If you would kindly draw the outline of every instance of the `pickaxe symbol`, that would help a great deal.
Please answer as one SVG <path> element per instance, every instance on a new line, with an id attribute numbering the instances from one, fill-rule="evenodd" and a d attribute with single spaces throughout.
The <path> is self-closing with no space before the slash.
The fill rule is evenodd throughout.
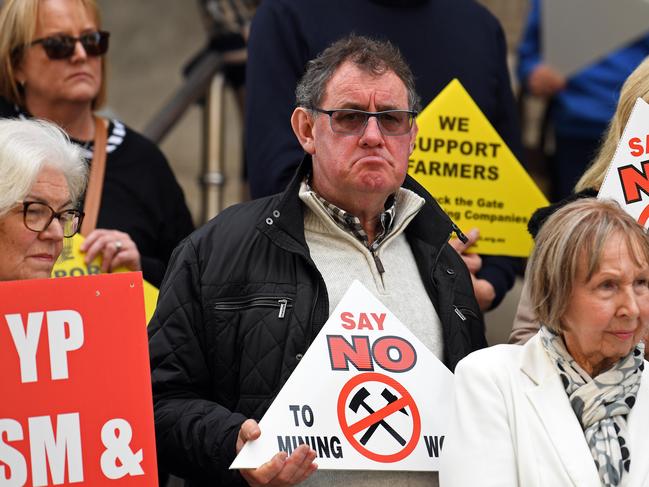
<path id="1" fill-rule="evenodd" d="M 360 440 L 361 445 L 365 445 L 378 427 L 380 425 L 398 441 L 403 447 L 407 442 L 383 419 L 370 426 Z M 353 395 L 348 407 L 355 413 L 357 413 L 361 405 L 369 414 L 374 414 L 375 412 L 365 401 L 370 394 L 370 393 L 364 386 Z M 381 394 L 386 400 L 389 405 L 399 399 L 386 388 L 385 388 Z M 398 410 L 407 416 L 408 414 L 404 407 Z"/>

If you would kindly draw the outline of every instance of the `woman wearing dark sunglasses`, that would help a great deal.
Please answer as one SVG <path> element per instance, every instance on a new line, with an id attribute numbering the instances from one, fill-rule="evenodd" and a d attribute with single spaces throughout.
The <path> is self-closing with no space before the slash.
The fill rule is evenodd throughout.
<path id="1" fill-rule="evenodd" d="M 105 57 L 109 44 L 109 33 L 101 30 L 98 7 L 95 0 L 6 0 L 0 12 L 0 98 L 0 117 L 42 118 L 55 122 L 65 130 L 74 142 L 81 146 L 91 167 L 90 178 L 84 209 L 86 216 L 81 232 L 86 238 L 83 246 L 88 262 L 98 255 L 103 256 L 103 271 L 111 271 L 119 267 L 143 271 L 144 278 L 155 285 L 160 285 L 169 257 L 175 245 L 194 228 L 180 188 L 164 156 L 153 144 L 117 120 L 105 121 L 95 116 L 94 111 L 102 106 L 106 98 Z"/>

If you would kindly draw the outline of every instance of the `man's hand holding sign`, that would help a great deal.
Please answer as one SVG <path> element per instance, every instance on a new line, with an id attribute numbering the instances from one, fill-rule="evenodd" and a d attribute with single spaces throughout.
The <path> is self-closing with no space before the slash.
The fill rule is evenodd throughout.
<path id="1" fill-rule="evenodd" d="M 301 444 L 290 455 L 285 451 L 281 451 L 272 456 L 272 458 L 255 469 L 242 469 L 241 474 L 251 487 L 266 485 L 273 486 L 295 485 L 301 482 L 317 469 L 317 465 L 314 461 L 317 453 L 306 444 Z M 237 455 L 247 442 L 258 440 L 262 432 L 256 420 L 248 419 L 241 426 L 236 444 Z"/>

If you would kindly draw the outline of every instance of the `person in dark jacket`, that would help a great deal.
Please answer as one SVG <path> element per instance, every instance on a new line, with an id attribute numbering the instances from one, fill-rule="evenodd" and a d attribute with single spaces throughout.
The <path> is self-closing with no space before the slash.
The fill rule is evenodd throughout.
<path id="1" fill-rule="evenodd" d="M 363 472 L 329 471 L 313 475 L 315 452 L 303 444 L 288 457 L 282 452 L 256 470 L 231 471 L 227 469 L 245 442 L 260 436 L 258 423 L 353 280 L 360 280 L 451 370 L 469 352 L 486 346 L 483 319 L 473 293 L 470 275 L 459 254 L 447 243 L 453 231 L 462 234 L 422 186 L 406 175 L 408 159 L 418 130 L 414 118 L 419 104 L 411 72 L 397 49 L 388 43 L 352 36 L 336 42 L 311 63 L 296 92 L 298 104 L 290 121 L 307 155 L 284 193 L 232 206 L 189 237 L 174 251 L 149 331 L 156 432 L 159 462 L 175 475 L 188 479 L 192 485 L 291 485 L 304 481 L 308 485 L 386 485 L 402 479 L 412 486 L 435 485 L 436 474 L 428 472 Z"/>
<path id="2" fill-rule="evenodd" d="M 489 121 L 521 162 L 523 153 L 516 106 L 512 93 L 506 59 L 507 49 L 504 33 L 499 22 L 482 4 L 472 0 L 264 0 L 258 8 L 252 23 L 248 48 L 246 83 L 245 147 L 247 172 L 252 198 L 268 196 L 284 189 L 301 160 L 302 148 L 293 135 L 289 122 L 290 115 L 294 107 L 293 88 L 303 74 L 306 63 L 335 41 L 351 33 L 389 41 L 399 48 L 415 75 L 415 85 L 425 107 L 455 78 L 459 79 Z M 474 291 L 484 312 L 497 307 L 515 282 L 516 273 L 522 270 L 520 258 L 467 254 L 467 266 L 475 270 Z M 478 233 L 469 232 L 470 244 L 477 240 Z M 461 252 L 467 248 L 455 241 L 456 249 Z"/>

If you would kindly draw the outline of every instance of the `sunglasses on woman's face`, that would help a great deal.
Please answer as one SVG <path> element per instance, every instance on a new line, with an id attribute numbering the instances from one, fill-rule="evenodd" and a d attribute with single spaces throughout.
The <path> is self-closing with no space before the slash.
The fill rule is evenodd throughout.
<path id="1" fill-rule="evenodd" d="M 77 41 L 80 42 L 87 55 L 92 56 L 100 56 L 105 54 L 108 49 L 109 32 L 103 31 L 87 32 L 78 37 L 60 34 L 42 38 L 32 41 L 31 45 L 41 44 L 48 58 L 54 60 L 66 59 L 71 57 L 74 53 Z"/>

